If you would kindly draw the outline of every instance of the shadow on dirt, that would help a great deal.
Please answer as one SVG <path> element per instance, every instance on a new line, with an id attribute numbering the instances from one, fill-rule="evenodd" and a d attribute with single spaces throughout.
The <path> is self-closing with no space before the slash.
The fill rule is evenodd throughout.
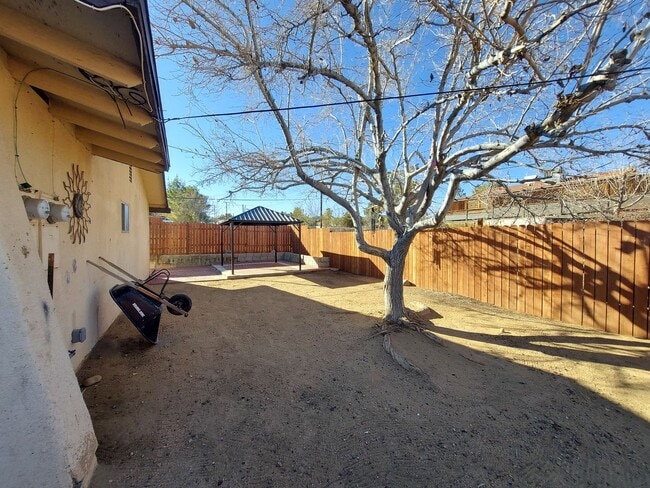
<path id="1" fill-rule="evenodd" d="M 435 325 L 429 328 L 435 333 L 471 340 L 501 344 L 517 348 L 523 348 L 540 352 L 550 356 L 555 356 L 577 361 L 585 361 L 600 364 L 607 364 L 650 371 L 650 355 L 647 351 L 647 347 L 641 349 L 641 344 L 637 341 L 629 341 L 617 336 L 607 337 L 595 337 L 584 333 L 579 335 L 531 335 L 527 336 L 513 335 L 499 335 L 468 332 Z"/>
<path id="2" fill-rule="evenodd" d="M 412 332 L 395 334 L 395 344 L 426 373 L 426 377 L 404 371 L 382 350 L 380 337 L 375 336 L 377 318 L 353 311 L 349 302 L 381 300 L 381 284 L 340 273 L 318 273 L 280 279 L 269 286 L 250 283 L 221 282 L 213 287 L 173 283 L 174 292 L 189 293 L 195 305 L 188 318 L 163 315 L 159 344 L 150 348 L 123 316 L 115 322 L 79 371 L 80 378 L 101 374 L 104 380 L 84 392 L 99 441 L 99 467 L 92 486 L 153 487 L 359 486 L 444 487 L 494 486 L 603 486 L 640 487 L 649 485 L 650 431 L 648 423 L 571 380 L 543 372 L 451 343 L 443 348 Z M 303 280 L 329 287 L 328 281 L 339 280 L 337 307 L 310 299 Z M 524 338 L 520 347 L 539 347 Z M 476 340 L 501 340 L 484 334 Z"/>

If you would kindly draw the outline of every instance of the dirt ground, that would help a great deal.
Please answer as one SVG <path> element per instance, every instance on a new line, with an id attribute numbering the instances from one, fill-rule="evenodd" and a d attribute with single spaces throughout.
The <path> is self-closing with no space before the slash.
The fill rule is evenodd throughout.
<path id="1" fill-rule="evenodd" d="M 149 345 L 123 316 L 116 321 L 79 371 L 80 380 L 99 373 L 104 380 L 82 392 L 92 415 L 99 442 L 97 470 L 92 487 L 503 487 L 650 486 L 650 342 L 583 330 L 508 312 L 470 300 L 408 286 L 405 300 L 443 341 L 442 346 L 413 331 L 391 335 L 396 349 L 422 370 L 423 374 L 403 370 L 383 349 L 377 327 L 383 307 L 382 284 L 378 280 L 330 271 L 298 275 L 168 285 L 170 291 L 190 294 L 195 305 L 188 318 L 163 314 L 159 345 Z"/>

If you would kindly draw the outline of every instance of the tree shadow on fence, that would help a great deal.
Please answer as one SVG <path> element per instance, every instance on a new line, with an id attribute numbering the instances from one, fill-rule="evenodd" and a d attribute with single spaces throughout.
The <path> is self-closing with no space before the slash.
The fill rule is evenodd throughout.
<path id="1" fill-rule="evenodd" d="M 327 251 L 322 251 L 323 256 L 329 258 L 331 267 L 339 269 L 350 273 L 369 277 L 382 279 L 384 275 L 383 271 L 374 263 L 372 259 L 366 256 L 355 256 L 345 255 Z"/>
<path id="2" fill-rule="evenodd" d="M 441 281 L 444 291 L 465 295 L 483 302 L 534 315 L 615 333 L 643 338 L 648 338 L 648 275 L 650 240 L 650 222 L 623 222 L 619 223 L 573 223 L 520 227 L 476 228 L 445 230 L 432 233 L 432 239 L 441 236 L 446 246 L 439 246 L 431 265 L 439 271 L 449 270 L 450 281 Z"/>

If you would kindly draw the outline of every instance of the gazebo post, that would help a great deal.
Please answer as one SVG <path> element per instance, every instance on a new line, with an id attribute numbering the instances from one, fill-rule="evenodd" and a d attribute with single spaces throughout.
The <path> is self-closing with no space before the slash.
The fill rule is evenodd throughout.
<path id="1" fill-rule="evenodd" d="M 278 262 L 277 257 L 277 250 L 278 246 L 277 235 L 277 226 L 273 226 L 274 238 L 274 260 L 276 264 Z"/>
<path id="2" fill-rule="evenodd" d="M 220 244 L 221 264 L 222 268 L 224 265 L 224 230 L 225 230 L 223 226 L 220 227 L 221 235 Z"/>
<path id="3" fill-rule="evenodd" d="M 224 234 L 226 230 L 226 224 L 230 225 L 231 274 L 235 275 L 235 263 L 234 265 L 235 252 L 234 225 L 240 225 L 249 226 L 253 225 L 260 226 L 268 226 L 272 227 L 274 235 L 274 261 L 278 264 L 278 243 L 277 226 L 292 226 L 297 224 L 299 227 L 299 239 L 301 242 L 301 229 L 300 225 L 302 221 L 290 215 L 270 210 L 263 207 L 255 207 L 254 209 L 246 211 L 221 223 L 222 229 L 221 252 L 221 259 L 222 267 L 224 264 L 225 244 L 224 239 Z M 302 269 L 302 254 L 298 253 L 299 259 L 299 269 Z M 293 246 L 290 242 L 290 248 L 293 252 Z"/>
<path id="4" fill-rule="evenodd" d="M 299 246 L 298 251 L 299 251 L 298 254 L 299 270 L 301 270 L 302 256 L 301 251 L 300 253 L 301 249 Z M 302 243 L 301 236 L 301 225 L 299 222 L 298 227 L 299 241 L 299 245 L 303 244 Z"/>
<path id="5" fill-rule="evenodd" d="M 235 253 L 234 232 L 234 223 L 232 222 L 230 223 L 231 245 L 231 274 L 234 275 L 235 273 L 235 269 L 234 260 Z"/>

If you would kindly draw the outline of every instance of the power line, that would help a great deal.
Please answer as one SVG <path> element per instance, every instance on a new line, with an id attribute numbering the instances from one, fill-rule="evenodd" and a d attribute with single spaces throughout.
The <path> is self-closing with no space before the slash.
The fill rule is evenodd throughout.
<path id="1" fill-rule="evenodd" d="M 174 199 L 183 200 L 200 200 L 217 201 L 240 202 L 264 202 L 271 201 L 269 202 L 282 201 L 301 201 L 308 200 L 308 197 L 296 198 L 287 198 L 283 197 L 271 198 L 243 198 L 221 197 L 200 196 L 194 197 L 176 196 L 170 198 Z"/>
<path id="2" fill-rule="evenodd" d="M 569 75 L 569 76 L 554 78 L 542 81 L 504 84 L 485 87 L 455 89 L 429 92 L 381 97 L 370 99 L 364 99 L 304 105 L 290 106 L 276 109 L 270 108 L 204 114 L 167 118 L 162 121 L 164 122 L 210 118 L 266 113 L 331 107 L 381 101 L 388 101 L 430 96 L 453 95 L 478 92 L 489 92 L 502 89 L 533 88 L 585 78 L 583 76 Z M 627 78 L 637 73 L 650 70 L 648 67 L 640 67 L 620 71 L 615 74 L 620 75 L 628 75 L 621 78 Z M 587 76 L 588 78 L 602 74 L 598 71 Z"/>

